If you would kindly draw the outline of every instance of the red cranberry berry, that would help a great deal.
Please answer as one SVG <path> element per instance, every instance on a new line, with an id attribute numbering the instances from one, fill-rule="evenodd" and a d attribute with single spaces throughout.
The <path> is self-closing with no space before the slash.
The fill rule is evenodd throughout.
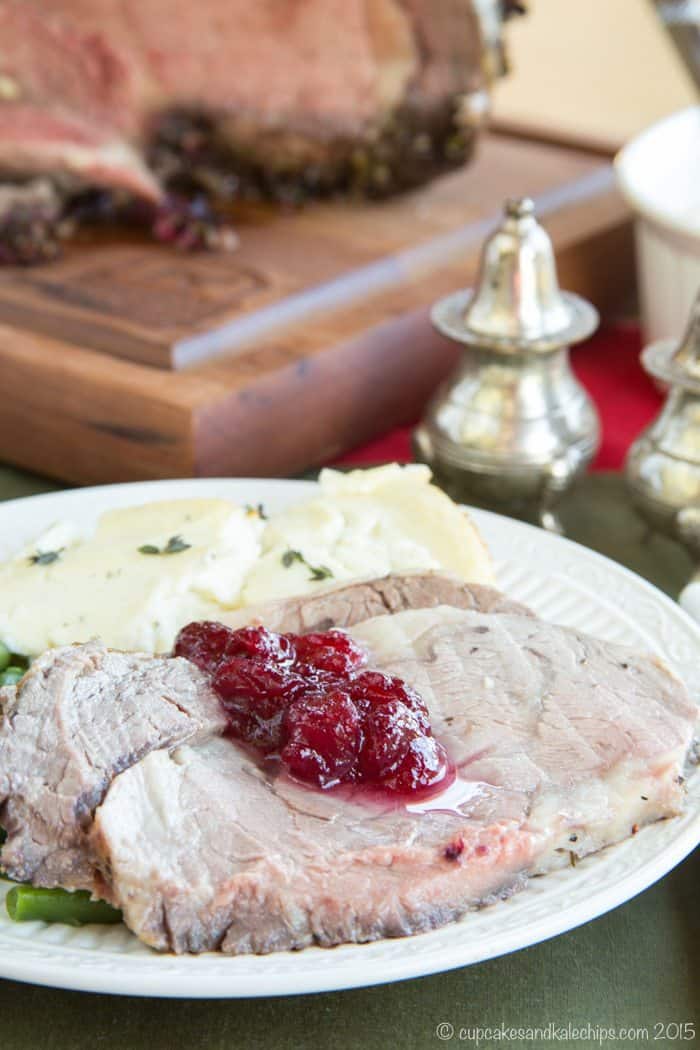
<path id="1" fill-rule="evenodd" d="M 347 677 L 366 662 L 366 655 L 346 633 L 337 630 L 319 633 L 312 633 L 294 638 L 297 657 L 297 663 L 302 667 L 312 667 L 332 673 L 340 677 Z"/>
<path id="2" fill-rule="evenodd" d="M 234 735 L 267 751 L 278 748 L 282 742 L 281 730 L 284 711 L 290 703 L 304 692 L 306 684 L 303 678 L 270 662 L 254 661 L 238 655 L 223 664 L 214 675 L 213 685 L 227 714 L 231 731 Z"/>
<path id="3" fill-rule="evenodd" d="M 407 754 L 395 772 L 383 780 L 383 785 L 387 790 L 407 795 L 414 793 L 419 790 L 429 788 L 442 780 L 448 772 L 449 764 L 445 749 L 432 736 L 418 735 L 411 740 Z"/>
<path id="4" fill-rule="evenodd" d="M 197 665 L 203 671 L 213 673 L 221 661 L 223 655 L 234 634 L 233 630 L 219 623 L 207 621 L 191 623 L 182 628 L 176 638 L 174 649 L 174 655 L 186 658 Z"/>
<path id="5" fill-rule="evenodd" d="M 289 665 L 295 660 L 295 650 L 292 642 L 288 637 L 273 633 L 260 626 L 248 626 L 235 630 L 216 622 L 203 621 L 191 623 L 181 629 L 176 639 L 174 650 L 175 655 L 185 657 L 207 672 L 214 673 L 221 663 L 234 656 L 242 656 L 257 660 L 274 660 L 281 665 Z"/>
<path id="6" fill-rule="evenodd" d="M 363 742 L 359 757 L 359 768 L 364 780 L 379 781 L 396 772 L 407 753 L 413 738 L 421 733 L 420 726 L 409 710 L 399 701 L 392 700 L 369 708 L 366 712 L 363 721 Z"/>
<path id="7" fill-rule="evenodd" d="M 366 708 L 368 704 L 373 706 L 391 701 L 396 701 L 404 705 L 416 718 L 422 731 L 430 732 L 429 714 L 422 698 L 402 680 L 394 676 L 378 672 L 365 671 L 354 678 L 351 687 L 351 696 L 355 702 Z"/>
<path id="8" fill-rule="evenodd" d="M 247 626 L 232 632 L 231 640 L 228 645 L 226 651 L 227 656 L 242 656 L 257 660 L 273 660 L 283 666 L 293 663 L 296 655 L 293 641 L 287 636 L 281 635 L 267 631 L 263 626 Z"/>
<path id="9" fill-rule="evenodd" d="M 308 695 L 291 704 L 284 719 L 284 729 L 287 741 L 281 752 L 282 760 L 292 774 L 298 779 L 326 787 L 343 780 L 350 774 L 357 759 L 361 741 L 361 725 L 359 713 L 347 694 L 340 690 L 335 690 L 323 696 Z"/>

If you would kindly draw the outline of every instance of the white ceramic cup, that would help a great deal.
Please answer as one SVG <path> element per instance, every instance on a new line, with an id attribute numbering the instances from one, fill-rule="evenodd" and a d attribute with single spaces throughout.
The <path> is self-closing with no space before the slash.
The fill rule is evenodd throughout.
<path id="1" fill-rule="evenodd" d="M 650 127 L 625 146 L 615 160 L 619 188 L 635 213 L 638 278 L 643 323 L 646 340 L 681 337 L 693 302 L 700 288 L 700 104 L 677 112 Z"/>

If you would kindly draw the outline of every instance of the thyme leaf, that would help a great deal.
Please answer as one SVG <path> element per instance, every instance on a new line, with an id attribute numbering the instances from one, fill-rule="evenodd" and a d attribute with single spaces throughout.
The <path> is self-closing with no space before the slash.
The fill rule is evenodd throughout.
<path id="1" fill-rule="evenodd" d="M 268 520 L 268 516 L 262 503 L 258 503 L 257 505 L 245 504 L 246 513 L 250 516 L 254 516 L 255 515 L 262 520 Z"/>
<path id="2" fill-rule="evenodd" d="M 147 555 L 169 555 L 178 553 L 191 548 L 190 544 L 184 541 L 181 535 L 177 534 L 169 538 L 166 545 L 162 549 L 152 544 L 144 544 L 138 548 L 139 553 Z"/>
<path id="3" fill-rule="evenodd" d="M 165 554 L 171 554 L 178 553 L 191 548 L 190 544 L 186 543 L 180 535 L 175 535 L 169 539 L 167 544 L 163 552 Z"/>
<path id="4" fill-rule="evenodd" d="M 323 565 L 315 566 L 311 565 L 301 552 L 295 549 L 289 548 L 282 554 L 281 561 L 282 565 L 286 568 L 290 567 L 296 562 L 303 564 L 309 570 L 310 574 L 309 579 L 314 582 L 318 582 L 333 577 L 333 572 L 328 567 Z"/>
<path id="5" fill-rule="evenodd" d="M 281 560 L 283 567 L 288 568 L 296 561 L 303 563 L 306 561 L 300 551 L 289 548 L 283 554 Z"/>
<path id="6" fill-rule="evenodd" d="M 65 548 L 61 548 L 53 551 L 41 551 L 37 550 L 36 554 L 31 555 L 29 559 L 30 564 L 41 565 L 48 565 L 55 562 L 59 559 Z"/>
<path id="7" fill-rule="evenodd" d="M 332 577 L 333 575 L 332 571 L 327 567 L 322 565 L 317 567 L 307 565 L 311 573 L 311 579 L 314 581 L 320 581 Z"/>

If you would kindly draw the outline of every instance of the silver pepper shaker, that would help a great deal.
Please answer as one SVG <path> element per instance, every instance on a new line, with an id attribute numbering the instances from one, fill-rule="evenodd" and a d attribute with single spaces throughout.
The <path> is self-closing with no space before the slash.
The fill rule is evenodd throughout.
<path id="1" fill-rule="evenodd" d="M 651 527 L 677 540 L 685 546 L 698 565 L 695 581 L 684 593 L 680 600 L 696 614 L 700 614 L 700 481 L 700 293 L 693 306 L 685 333 L 681 341 L 661 340 L 646 347 L 642 354 L 642 363 L 647 372 L 669 388 L 666 400 L 658 416 L 642 433 L 629 450 L 625 468 L 628 487 L 633 501 L 640 513 Z"/>
<path id="2" fill-rule="evenodd" d="M 599 445 L 599 423 L 594 405 L 571 371 L 568 347 L 587 338 L 598 326 L 598 315 L 591 303 L 559 288 L 551 240 L 536 218 L 532 201 L 526 198 L 506 202 L 503 223 L 484 245 L 476 288 L 457 292 L 438 302 L 432 310 L 432 322 L 440 332 L 466 348 L 456 372 L 438 389 L 413 437 L 417 457 L 430 465 L 438 482 L 455 498 L 538 521 L 547 529 L 562 531 L 555 510 L 557 502 L 591 460 Z"/>

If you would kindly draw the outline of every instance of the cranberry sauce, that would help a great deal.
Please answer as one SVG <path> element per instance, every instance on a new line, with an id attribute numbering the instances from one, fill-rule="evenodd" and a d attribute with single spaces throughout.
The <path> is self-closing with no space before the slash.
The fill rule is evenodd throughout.
<path id="1" fill-rule="evenodd" d="M 451 770 L 444 748 L 433 737 L 427 708 L 419 695 L 399 678 L 367 669 L 367 656 L 346 633 L 338 630 L 302 635 L 279 635 L 256 625 L 234 631 L 218 623 L 196 622 L 183 627 L 176 640 L 174 654 L 191 660 L 209 676 L 227 715 L 231 735 L 270 757 L 277 757 L 293 778 L 324 789 L 343 784 L 362 785 L 395 795 L 415 798 L 442 789 Z"/>

